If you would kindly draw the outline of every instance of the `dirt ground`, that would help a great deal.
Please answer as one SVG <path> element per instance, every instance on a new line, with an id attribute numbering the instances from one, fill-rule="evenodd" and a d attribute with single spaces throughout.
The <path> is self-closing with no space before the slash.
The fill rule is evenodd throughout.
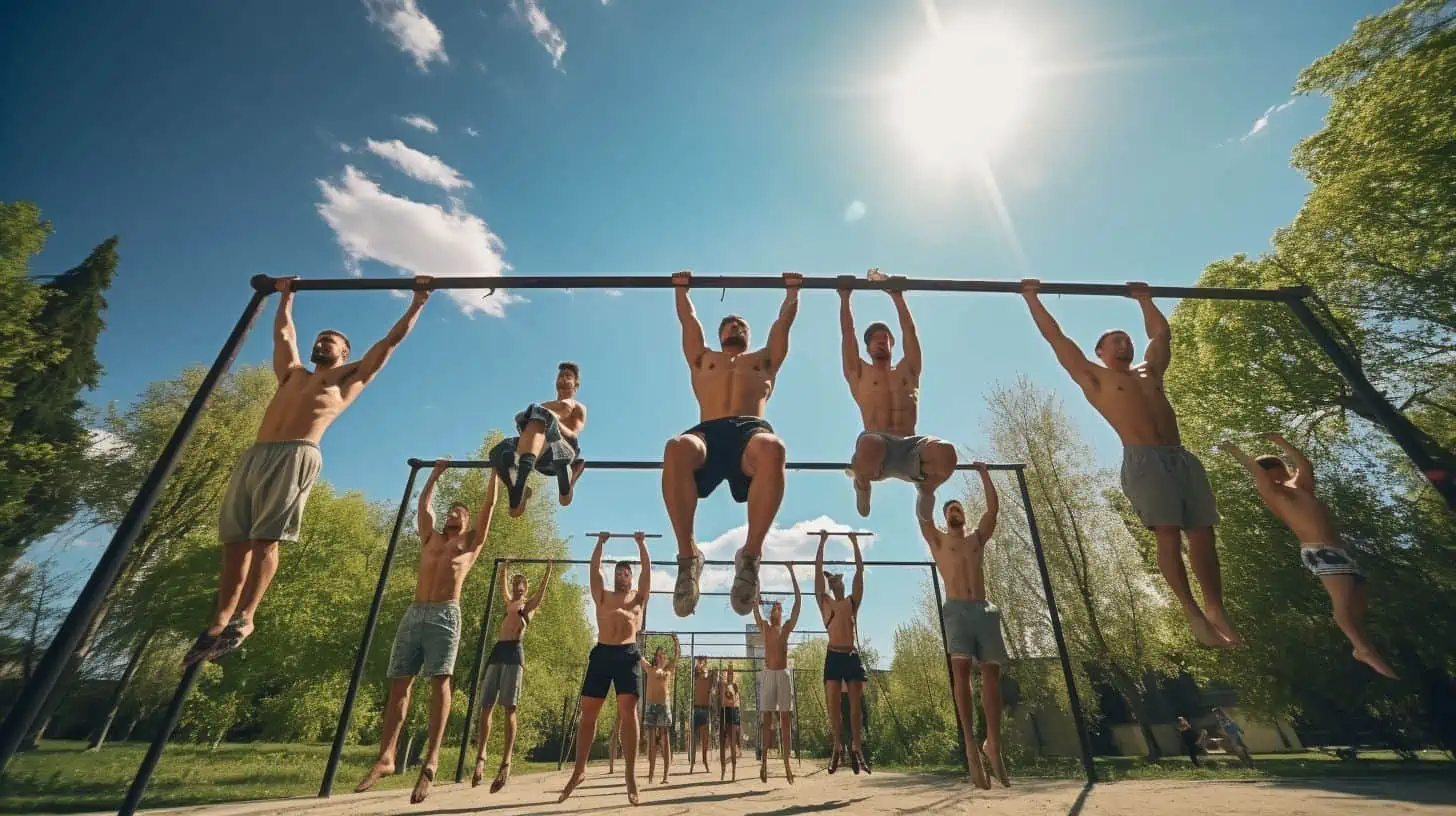
<path id="1" fill-rule="evenodd" d="M 641 806 L 631 811 L 646 816 L 717 816 L 722 813 L 773 816 L 813 813 L 864 814 L 923 812 L 1020 816 L 1123 816 L 1127 814 L 1256 814 L 1260 816 L 1327 816 L 1331 814 L 1422 814 L 1456 814 L 1456 781 L 1407 778 L 1257 781 L 1137 781 L 1100 784 L 1088 790 L 1079 782 L 1060 780 L 1013 780 L 1013 788 L 983 791 L 946 777 L 893 773 L 853 776 L 847 768 L 832 776 L 820 770 L 800 775 L 791 787 L 780 774 L 761 784 L 754 766 L 741 768 L 738 781 L 719 782 L 717 773 L 671 776 L 667 785 L 641 783 Z M 301 799 L 151 811 L 156 813 L 228 816 L 283 814 L 290 816 L 343 816 L 347 814 L 409 814 L 413 816 L 451 816 L 481 812 L 497 816 L 574 813 L 614 813 L 630 807 L 620 772 L 609 778 L 604 767 L 592 766 L 585 782 L 565 804 L 555 803 L 566 773 L 533 774 L 516 777 L 502 793 L 492 796 L 484 786 L 440 784 L 422 805 L 409 805 L 408 790 L 336 795 L 331 800 Z"/>

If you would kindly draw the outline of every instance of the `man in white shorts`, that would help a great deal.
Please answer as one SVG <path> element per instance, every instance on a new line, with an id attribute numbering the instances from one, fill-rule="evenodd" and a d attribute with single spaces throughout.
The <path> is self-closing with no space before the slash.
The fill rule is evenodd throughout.
<path id="1" fill-rule="evenodd" d="M 753 613 L 764 643 L 764 660 L 761 674 L 762 690 L 759 707 L 762 717 L 762 728 L 765 735 L 771 728 L 773 715 L 778 714 L 780 746 L 787 780 L 792 785 L 794 778 L 790 763 L 790 739 L 793 710 L 793 677 L 788 665 L 788 640 L 798 621 L 801 608 L 801 594 L 791 562 L 787 567 L 794 591 L 794 605 L 788 621 L 783 623 L 781 603 L 773 602 L 767 622 L 760 614 L 761 602 L 754 604 Z M 764 744 L 761 754 L 760 780 L 764 782 L 768 779 L 768 746 Z"/>

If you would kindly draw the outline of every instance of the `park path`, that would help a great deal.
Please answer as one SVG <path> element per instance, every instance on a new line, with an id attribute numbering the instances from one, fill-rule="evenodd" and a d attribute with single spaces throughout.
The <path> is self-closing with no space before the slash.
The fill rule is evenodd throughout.
<path id="1" fill-rule="evenodd" d="M 1080 782 L 1065 780 L 1021 780 L 1009 789 L 978 790 L 964 782 L 940 776 L 889 773 L 855 776 L 846 769 L 832 776 L 821 770 L 801 775 L 792 787 L 780 776 L 763 785 L 754 774 L 740 774 L 738 782 L 719 782 L 716 773 L 673 776 L 667 785 L 641 785 L 641 806 L 631 810 L 620 773 L 612 778 L 596 765 L 566 804 L 555 803 L 566 773 L 529 774 L 514 778 L 506 789 L 492 797 L 485 786 L 440 784 L 425 803 L 410 806 L 408 789 L 335 796 L 327 800 L 308 798 L 147 811 L 172 816 L 343 816 L 347 814 L 407 814 L 414 816 L 459 816 L 476 813 L 503 815 L 630 812 L 647 816 L 718 816 L 725 814 L 788 816 L 792 814 L 902 814 L 919 812 L 1027 816 L 1110 816 L 1208 813 L 1262 816 L 1326 816 L 1333 813 L 1378 816 L 1456 814 L 1456 782 L 1415 778 L 1357 780 L 1213 781 L 1141 781 L 1101 784 L 1087 791 Z"/>

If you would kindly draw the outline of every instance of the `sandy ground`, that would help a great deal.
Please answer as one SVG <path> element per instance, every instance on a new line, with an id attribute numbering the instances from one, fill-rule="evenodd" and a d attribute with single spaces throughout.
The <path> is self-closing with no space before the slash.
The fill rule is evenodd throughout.
<path id="1" fill-rule="evenodd" d="M 1126 814 L 1258 814 L 1262 816 L 1326 816 L 1330 814 L 1456 814 L 1456 780 L 1397 778 L 1335 780 L 1255 781 L 1143 781 L 1100 784 L 1088 790 L 1079 782 L 1060 780 L 1013 780 L 1013 788 L 983 791 L 944 777 L 890 773 L 855 776 L 846 768 L 833 776 L 807 766 L 791 787 L 780 774 L 761 784 L 755 764 L 740 769 L 739 781 L 719 782 L 717 773 L 671 776 L 667 785 L 641 783 L 641 806 L 631 811 L 646 816 L 744 814 L 767 816 L 816 813 L 859 814 L 930 812 L 934 813 L 1081 816 L 1122 816 Z M 611 813 L 630 808 L 619 766 L 616 777 L 608 777 L 604 767 L 594 766 L 568 802 L 555 803 L 566 773 L 533 774 L 516 777 L 502 793 L 491 796 L 486 786 L 440 784 L 422 805 L 409 805 L 408 790 L 335 795 L 331 800 L 299 799 L 149 811 L 153 813 L 243 816 L 282 814 L 289 816 L 343 816 L 347 814 L 407 814 L 427 816 L 486 813 L 496 816 L 572 813 Z"/>

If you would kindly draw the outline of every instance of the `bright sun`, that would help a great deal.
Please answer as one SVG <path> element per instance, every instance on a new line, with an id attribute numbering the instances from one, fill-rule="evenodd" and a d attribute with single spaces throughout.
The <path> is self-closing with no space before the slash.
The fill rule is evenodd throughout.
<path id="1" fill-rule="evenodd" d="M 1013 133 L 1028 102 L 1031 72 L 1027 56 L 1017 31 L 997 22 L 978 21 L 939 31 L 910 58 L 895 86 L 895 121 L 902 135 L 918 155 L 931 164 L 961 166 L 981 163 Z"/>

